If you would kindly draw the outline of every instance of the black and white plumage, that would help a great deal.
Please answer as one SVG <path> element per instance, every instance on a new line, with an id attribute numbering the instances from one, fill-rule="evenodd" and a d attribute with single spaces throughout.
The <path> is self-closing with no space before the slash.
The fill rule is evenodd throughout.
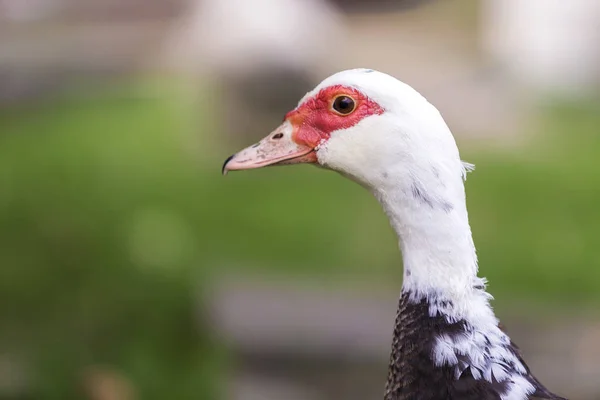
<path id="1" fill-rule="evenodd" d="M 467 213 L 464 185 L 465 174 L 474 167 L 461 161 L 454 137 L 437 109 L 411 87 L 390 76 L 373 70 L 356 69 L 337 73 L 326 79 L 301 100 L 297 108 L 287 114 L 283 124 L 260 142 L 230 157 L 223 167 L 224 171 L 255 168 L 278 164 L 313 163 L 334 170 L 364 186 L 378 199 L 397 234 L 403 257 L 404 277 L 394 333 L 385 400 L 493 400 L 563 399 L 548 391 L 531 373 L 517 348 L 502 329 L 489 303 L 491 296 L 486 292 L 484 279 L 477 276 L 478 264 Z"/>
<path id="2" fill-rule="evenodd" d="M 428 400 L 454 399 L 473 400 L 521 399 L 531 397 L 543 399 L 563 399 L 551 393 L 532 375 L 515 344 L 499 329 L 490 334 L 478 331 L 464 320 L 450 322 L 443 313 L 430 314 L 431 306 L 427 300 L 415 301 L 409 293 L 403 293 L 400 299 L 393 336 L 392 350 L 384 400 L 411 400 L 415 399 Z M 460 347 L 465 347 L 464 351 L 456 351 Z"/>

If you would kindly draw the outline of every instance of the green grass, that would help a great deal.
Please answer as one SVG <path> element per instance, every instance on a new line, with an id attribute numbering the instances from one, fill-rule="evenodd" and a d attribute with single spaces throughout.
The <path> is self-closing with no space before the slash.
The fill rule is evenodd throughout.
<path id="1" fill-rule="evenodd" d="M 196 290 L 210 283 L 212 273 L 265 272 L 332 280 L 351 277 L 400 287 L 401 261 L 394 235 L 376 201 L 365 190 L 334 173 L 307 166 L 268 169 L 220 176 L 221 161 L 242 144 L 223 143 L 207 101 L 187 110 L 180 92 L 171 88 L 150 86 L 155 95 L 149 96 L 148 87 L 132 84 L 97 92 L 94 96 L 67 95 L 48 103 L 0 111 L 0 316 L 4 328 L 1 339 L 28 364 L 39 390 L 39 398 L 77 398 L 72 389 L 74 377 L 82 366 L 97 363 L 116 365 L 126 371 L 147 398 L 188 398 L 189 393 L 213 393 L 221 359 L 208 332 L 197 328 Z M 534 141 L 512 154 L 464 147 L 463 158 L 478 165 L 467 181 L 468 204 L 483 275 L 489 278 L 496 297 L 577 303 L 599 302 L 600 260 L 598 253 L 600 150 L 600 113 L 595 105 L 586 108 L 564 105 L 547 109 Z"/>

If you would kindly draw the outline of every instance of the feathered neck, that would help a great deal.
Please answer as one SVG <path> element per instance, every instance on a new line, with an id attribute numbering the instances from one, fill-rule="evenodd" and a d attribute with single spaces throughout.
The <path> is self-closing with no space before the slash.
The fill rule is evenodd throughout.
<path id="1" fill-rule="evenodd" d="M 457 305 L 467 300 L 474 287 L 480 287 L 483 282 L 477 275 L 477 259 L 468 218 L 463 180 L 467 171 L 464 164 L 458 160 L 454 165 L 442 164 L 433 164 L 426 168 L 417 168 L 397 178 L 390 173 L 374 191 L 398 236 L 403 258 L 404 269 L 403 290 L 410 292 L 415 296 L 425 298 L 442 296 L 456 301 Z"/>
<path id="2" fill-rule="evenodd" d="M 452 169 L 440 164 L 414 170 L 398 177 L 388 174 L 384 182 L 373 191 L 383 206 L 399 238 L 404 261 L 404 281 L 395 324 L 385 400 L 423 399 L 428 400 L 467 399 L 490 400 L 527 400 L 532 396 L 550 399 L 561 399 L 548 391 L 533 377 L 510 339 L 500 328 L 489 302 L 491 296 L 485 291 L 485 280 L 477 276 L 477 260 L 467 214 L 463 180 L 466 170 L 459 160 Z"/>

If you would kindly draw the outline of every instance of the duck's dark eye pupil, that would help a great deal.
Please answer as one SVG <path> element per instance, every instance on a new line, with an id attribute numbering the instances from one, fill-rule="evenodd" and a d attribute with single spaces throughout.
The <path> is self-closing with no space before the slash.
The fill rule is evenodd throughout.
<path id="1" fill-rule="evenodd" d="M 337 98 L 336 98 L 333 105 L 334 110 L 342 114 L 348 114 L 352 112 L 354 110 L 355 104 L 353 99 L 347 96 L 341 96 Z"/>

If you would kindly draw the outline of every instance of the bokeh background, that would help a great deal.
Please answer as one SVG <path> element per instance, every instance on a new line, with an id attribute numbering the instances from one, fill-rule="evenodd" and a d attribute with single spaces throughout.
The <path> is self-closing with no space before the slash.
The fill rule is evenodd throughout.
<path id="1" fill-rule="evenodd" d="M 467 181 L 468 204 L 483 277 L 489 278 L 495 308 L 538 377 L 553 390 L 576 399 L 600 399 L 600 3 L 595 0 L 371 0 L 0 0 L 0 399 L 101 400 L 170 399 L 301 400 L 381 398 L 401 277 L 401 259 L 394 235 L 376 201 L 359 186 L 332 173 L 308 166 L 268 169 L 220 176 L 221 164 L 227 156 L 270 132 L 300 97 L 328 74 L 359 66 L 383 70 L 414 86 L 441 110 L 459 142 L 463 158 L 478 165 Z"/>

